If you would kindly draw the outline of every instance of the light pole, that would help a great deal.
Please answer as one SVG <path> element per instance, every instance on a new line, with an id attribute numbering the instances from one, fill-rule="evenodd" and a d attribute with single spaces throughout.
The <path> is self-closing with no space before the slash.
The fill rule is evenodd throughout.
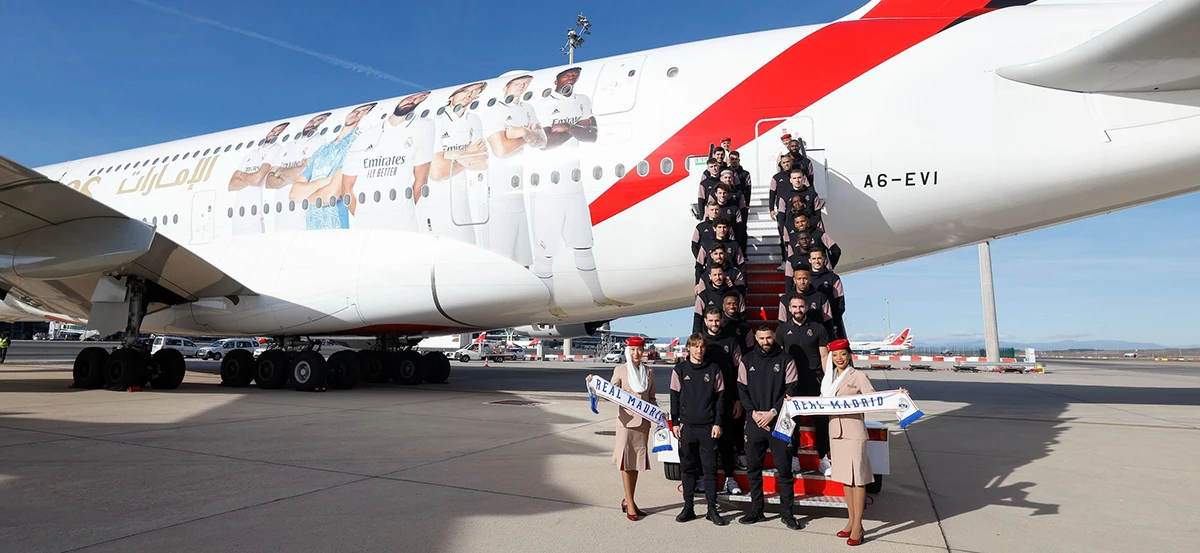
<path id="1" fill-rule="evenodd" d="M 887 314 L 886 321 L 886 334 L 889 335 L 891 334 L 890 325 L 890 301 L 887 299 L 885 299 L 886 313 Z"/>
<path id="2" fill-rule="evenodd" d="M 581 47 L 584 42 L 582 35 L 590 35 L 591 22 L 581 13 L 577 18 L 575 27 L 568 29 L 567 34 L 567 43 L 559 49 L 569 57 L 569 64 L 574 64 L 574 53 L 577 48 Z"/>

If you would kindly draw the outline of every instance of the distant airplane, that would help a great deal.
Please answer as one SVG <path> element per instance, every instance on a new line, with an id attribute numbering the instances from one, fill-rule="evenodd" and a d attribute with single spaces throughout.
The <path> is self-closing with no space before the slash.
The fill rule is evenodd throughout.
<path id="1" fill-rule="evenodd" d="M 874 342 L 851 342 L 851 348 L 853 352 L 860 353 L 893 352 L 900 352 L 913 348 L 913 339 L 909 328 L 905 328 L 899 336 L 890 335 L 882 341 Z"/>
<path id="2" fill-rule="evenodd" d="M 1130 353 L 1124 353 L 1123 356 L 1127 358 L 1137 358 L 1139 354 L 1138 350 L 1135 349 L 1135 351 Z"/>

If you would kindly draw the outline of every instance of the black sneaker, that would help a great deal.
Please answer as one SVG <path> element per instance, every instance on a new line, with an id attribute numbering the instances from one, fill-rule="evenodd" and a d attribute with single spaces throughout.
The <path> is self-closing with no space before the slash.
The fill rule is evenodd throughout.
<path id="1" fill-rule="evenodd" d="M 690 521 L 696 519 L 697 517 L 694 511 L 694 508 L 690 506 L 685 506 L 681 512 L 676 516 L 675 520 L 681 523 Z"/>
<path id="2" fill-rule="evenodd" d="M 791 513 L 782 513 L 780 519 L 783 524 L 788 528 L 792 530 L 797 530 L 801 529 L 801 525 L 799 523 Z"/>
<path id="3" fill-rule="evenodd" d="M 760 511 L 754 510 L 747 513 L 739 519 L 739 524 L 753 524 L 765 520 L 764 514 Z"/>
<path id="4" fill-rule="evenodd" d="M 729 523 L 719 514 L 715 508 L 710 507 L 706 516 L 706 518 L 718 526 L 725 526 Z"/>

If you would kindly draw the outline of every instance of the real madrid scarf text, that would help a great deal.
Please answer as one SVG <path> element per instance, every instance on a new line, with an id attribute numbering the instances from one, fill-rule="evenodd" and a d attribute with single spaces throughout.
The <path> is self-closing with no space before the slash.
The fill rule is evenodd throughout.
<path id="1" fill-rule="evenodd" d="M 597 397 L 610 401 L 648 421 L 656 427 L 653 437 L 654 442 L 652 452 L 667 451 L 671 450 L 667 429 L 669 417 L 664 410 L 631 394 L 625 390 L 598 376 L 594 376 L 588 385 L 592 413 L 600 414 L 597 408 Z"/>
<path id="2" fill-rule="evenodd" d="M 794 417 L 804 415 L 842 415 L 886 411 L 895 412 L 902 428 L 923 416 L 923 412 L 918 408 L 908 395 L 898 390 L 893 390 L 860 395 L 828 397 L 795 397 L 785 400 L 772 434 L 776 437 L 789 443 L 795 426 Z"/>

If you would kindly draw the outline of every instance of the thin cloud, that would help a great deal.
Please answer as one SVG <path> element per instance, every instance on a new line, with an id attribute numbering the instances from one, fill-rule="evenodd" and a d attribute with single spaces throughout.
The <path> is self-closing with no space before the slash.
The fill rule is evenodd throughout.
<path id="1" fill-rule="evenodd" d="M 148 0 L 130 0 L 135 3 L 161 12 L 185 18 L 194 22 L 212 26 L 244 36 L 262 41 L 296 52 L 311 56 L 330 64 L 359 73 L 405 85 L 420 90 L 428 89 L 429 87 L 400 78 L 369 66 L 318 52 L 241 28 L 232 26 L 215 20 L 195 15 L 173 8 L 157 4 Z"/>

